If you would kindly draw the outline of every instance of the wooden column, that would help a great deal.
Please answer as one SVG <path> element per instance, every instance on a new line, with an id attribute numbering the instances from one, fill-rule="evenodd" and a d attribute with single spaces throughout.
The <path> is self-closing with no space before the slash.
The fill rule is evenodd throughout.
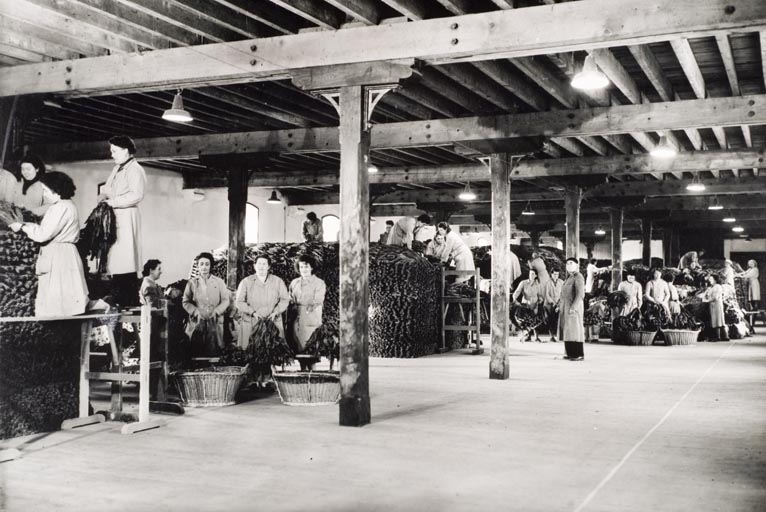
<path id="1" fill-rule="evenodd" d="M 368 349 L 369 340 L 368 319 L 369 290 L 368 283 L 369 225 L 369 197 L 368 176 L 365 159 L 369 152 L 370 140 L 366 112 L 367 96 L 363 86 L 342 86 L 340 90 L 340 245 L 340 371 L 341 393 L 339 408 L 339 424 L 346 426 L 362 426 L 370 422 L 369 372 Z"/>
<path id="2" fill-rule="evenodd" d="M 575 187 L 567 190 L 565 197 L 566 225 L 566 232 L 565 255 L 567 258 L 571 257 L 575 258 L 579 257 L 580 214 L 580 205 L 582 197 L 582 191 L 580 187 Z"/>
<path id="3" fill-rule="evenodd" d="M 670 265 L 665 266 L 671 266 L 675 264 L 679 261 L 680 257 L 680 234 L 678 229 L 674 227 L 671 229 L 670 238 Z"/>
<path id="4" fill-rule="evenodd" d="M 652 231 L 652 220 L 648 218 L 643 218 L 641 223 L 642 229 L 642 263 L 647 266 L 651 266 L 651 253 Z"/>
<path id="5" fill-rule="evenodd" d="M 663 227 L 663 237 L 662 241 L 663 243 L 663 252 L 664 266 L 667 267 L 672 266 L 671 255 L 671 228 L 667 227 Z"/>
<path id="6" fill-rule="evenodd" d="M 616 291 L 622 279 L 623 262 L 622 261 L 622 243 L 623 221 L 623 209 L 610 209 L 611 233 L 611 257 L 612 261 L 611 282 L 610 291 Z"/>
<path id="7" fill-rule="evenodd" d="M 246 209 L 248 189 L 248 171 L 243 168 L 237 168 L 228 171 L 229 230 L 229 242 L 227 266 L 227 286 L 231 289 L 236 289 L 242 277 L 242 261 L 245 250 L 245 231 Z"/>
<path id="8" fill-rule="evenodd" d="M 509 379 L 509 358 L 508 354 L 510 293 L 511 273 L 510 229 L 511 225 L 510 210 L 510 158 L 506 153 L 491 154 L 490 161 L 491 175 L 492 213 L 491 225 L 492 229 L 491 336 L 490 379 Z"/>

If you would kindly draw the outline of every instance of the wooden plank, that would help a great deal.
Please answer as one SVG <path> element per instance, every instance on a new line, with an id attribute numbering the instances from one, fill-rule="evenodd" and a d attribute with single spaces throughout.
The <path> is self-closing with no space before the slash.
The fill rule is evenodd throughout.
<path id="1" fill-rule="evenodd" d="M 682 37 L 698 37 L 718 31 L 760 28 L 766 23 L 766 7 L 761 0 L 739 0 L 733 13 L 724 12 L 730 0 L 710 0 L 701 6 L 696 0 L 678 0 L 670 4 L 661 0 L 650 0 L 637 4 L 632 0 L 592 0 L 587 2 L 569 2 L 550 6 L 498 11 L 455 17 L 332 31 L 309 32 L 284 36 L 171 49 L 126 56 L 113 56 L 31 65 L 10 70 L 0 69 L 0 91 L 5 95 L 152 89 L 160 86 L 166 88 L 251 81 L 290 76 L 290 70 L 308 67 L 408 58 L 417 58 L 432 64 L 463 60 L 473 61 L 517 57 L 622 45 L 640 44 Z M 570 20 L 567 31 L 559 30 L 560 19 Z"/>
<path id="2" fill-rule="evenodd" d="M 233 10 L 242 16 L 253 19 L 269 27 L 279 33 L 288 34 L 297 30 L 296 25 L 283 19 L 263 2 L 253 2 L 250 0 L 215 0 L 215 2 Z"/>
<path id="3" fill-rule="evenodd" d="M 403 60 L 369 63 L 360 63 L 331 66 L 305 68 L 293 71 L 292 82 L 299 88 L 306 91 L 324 90 L 336 88 L 346 84 L 351 85 L 364 85 L 368 86 L 398 84 L 400 79 L 411 77 L 414 59 L 401 59 Z"/>
<path id="4" fill-rule="evenodd" d="M 366 24 L 373 25 L 377 25 L 382 18 L 380 11 L 373 1 L 369 0 L 325 0 L 325 2 L 340 10 L 349 16 L 354 18 Z"/>
<path id="5" fill-rule="evenodd" d="M 666 76 L 653 52 L 648 45 L 636 45 L 627 47 L 658 93 L 663 101 L 670 101 L 674 97 L 673 88 Z"/>
<path id="6" fill-rule="evenodd" d="M 372 127 L 372 147 L 376 149 L 451 145 L 458 142 L 538 136 L 555 137 L 572 137 L 621 134 L 627 132 L 661 131 L 677 129 L 766 124 L 766 94 L 732 98 L 714 98 L 668 102 L 481 117 L 473 117 L 380 124 Z M 136 139 L 138 159 L 189 158 L 205 154 L 268 152 L 280 153 L 338 151 L 338 128 L 323 127 L 307 129 L 245 132 L 142 139 Z M 103 142 L 90 142 L 35 146 L 35 150 L 50 162 L 79 161 L 106 161 L 103 152 Z"/>
<path id="7" fill-rule="evenodd" d="M 208 0 L 165 0 L 165 2 L 177 7 L 183 11 L 187 11 L 194 18 L 201 20 L 208 26 L 221 27 L 246 37 L 253 38 L 264 35 L 261 29 L 253 18 L 246 16 L 240 16 L 236 14 L 231 10 L 223 6 L 213 3 Z"/>
<path id="8" fill-rule="evenodd" d="M 603 48 L 593 50 L 590 54 L 595 60 L 597 65 L 606 75 L 609 79 L 625 96 L 631 103 L 636 104 L 642 103 L 642 94 L 633 79 L 614 55 L 610 49 Z"/>
<path id="9" fill-rule="evenodd" d="M 337 11 L 328 6 L 314 0 L 268 0 L 272 3 L 296 15 L 301 17 L 322 28 L 332 30 L 340 28 L 344 21 L 344 17 Z"/>
<path id="10" fill-rule="evenodd" d="M 512 59 L 511 63 L 542 88 L 557 100 L 565 107 L 570 108 L 577 108 L 577 95 L 569 83 L 561 80 L 544 66 L 536 61 L 531 57 Z"/>
<path id="11" fill-rule="evenodd" d="M 0 2 L 0 15 L 16 20 L 28 22 L 45 28 L 62 36 L 72 38 L 83 43 L 107 49 L 113 52 L 125 53 L 137 50 L 134 44 L 116 36 L 109 32 L 98 30 L 92 26 L 69 17 L 33 4 L 25 0 L 14 0 L 10 2 Z"/>
<path id="12" fill-rule="evenodd" d="M 371 418 L 369 388 L 369 320 L 368 316 L 369 294 L 368 278 L 369 230 L 369 189 L 366 159 L 369 152 L 369 132 L 367 128 L 367 94 L 362 86 L 345 86 L 340 89 L 341 123 L 340 128 L 341 163 L 340 238 L 340 370 L 341 396 L 339 404 L 339 424 L 346 426 L 362 426 L 369 423 Z"/>
<path id="13" fill-rule="evenodd" d="M 517 106 L 504 88 L 490 81 L 487 81 L 485 76 L 477 71 L 474 67 L 467 65 L 446 65 L 439 68 L 451 78 L 487 101 L 506 111 L 513 112 L 518 110 Z"/>
<path id="14" fill-rule="evenodd" d="M 3 44 L 38 54 L 44 56 L 59 59 L 69 59 L 78 57 L 76 53 L 46 41 L 37 37 L 30 37 L 29 34 L 24 34 L 12 31 L 5 27 L 0 27 L 0 42 Z"/>
<path id="15" fill-rule="evenodd" d="M 619 285 L 622 281 L 622 273 L 623 269 L 622 254 L 623 218 L 623 208 L 616 208 L 609 211 L 611 228 L 611 257 L 612 263 L 610 291 L 616 291 Z"/>
<path id="16" fill-rule="evenodd" d="M 248 171 L 244 168 L 236 168 L 228 171 L 229 230 L 229 247 L 227 259 L 227 285 L 229 289 L 236 290 L 239 283 L 242 278 L 241 271 L 245 248 L 245 236 L 246 210 L 248 190 Z"/>
<path id="17" fill-rule="evenodd" d="M 508 348 L 509 330 L 510 287 L 512 283 L 510 245 L 511 211 L 509 198 L 511 194 L 510 173 L 511 164 L 509 155 L 496 153 L 490 156 L 492 200 L 492 276 L 491 291 L 491 350 L 489 372 L 490 379 L 507 380 L 510 374 L 509 347 Z"/>
<path id="18" fill-rule="evenodd" d="M 687 38 L 680 38 L 682 39 L 671 40 L 670 44 L 695 94 L 699 98 L 706 98 L 706 89 L 704 79 Z"/>
<path id="19" fill-rule="evenodd" d="M 759 30 L 759 42 L 761 58 L 762 73 L 763 83 L 766 88 L 766 30 Z"/>
<path id="20" fill-rule="evenodd" d="M 428 17 L 428 13 L 423 3 L 417 0 L 380 0 L 385 4 L 403 14 L 412 20 L 421 20 Z"/>
<path id="21" fill-rule="evenodd" d="M 421 74 L 427 86 L 438 94 L 442 95 L 454 103 L 458 104 L 468 112 L 477 113 L 487 113 L 495 110 L 493 105 L 474 94 L 472 91 L 458 85 L 452 80 L 449 74 L 445 75 L 436 71 L 441 68 L 426 68 L 421 70 Z"/>
<path id="22" fill-rule="evenodd" d="M 150 378 L 150 364 L 152 324 L 152 310 L 151 305 L 146 304 L 141 307 L 140 340 L 140 352 L 141 356 L 139 362 L 140 367 L 139 372 L 139 410 L 138 414 L 139 422 L 147 422 L 149 418 Z"/>
<path id="23" fill-rule="evenodd" d="M 580 205 L 582 197 L 582 191 L 578 186 L 567 190 L 565 194 L 566 231 L 565 244 L 565 255 L 568 259 L 570 257 L 579 258 L 580 230 Z"/>
<path id="24" fill-rule="evenodd" d="M 737 96 L 741 95 L 735 64 L 731 48 L 727 34 L 723 33 L 715 35 L 716 42 L 722 58 L 724 66 L 731 90 L 733 96 Z"/>
<path id="25" fill-rule="evenodd" d="M 542 111 L 549 110 L 550 103 L 544 95 L 540 94 L 535 86 L 524 78 L 517 75 L 505 68 L 500 63 L 493 61 L 479 61 L 473 65 L 504 88 L 510 91 L 525 103 L 536 110 Z"/>
<path id="26" fill-rule="evenodd" d="M 471 0 L 437 0 L 437 2 L 446 8 L 450 12 L 454 15 L 460 15 L 469 12 L 471 7 Z"/>

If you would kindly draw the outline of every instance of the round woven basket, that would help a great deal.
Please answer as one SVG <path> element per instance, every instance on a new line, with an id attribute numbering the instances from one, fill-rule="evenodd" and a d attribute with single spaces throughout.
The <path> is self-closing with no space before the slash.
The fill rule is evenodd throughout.
<path id="1" fill-rule="evenodd" d="M 697 343 L 699 331 L 695 330 L 662 330 L 667 345 L 689 345 Z"/>
<path id="2" fill-rule="evenodd" d="M 173 374 L 183 405 L 191 407 L 213 407 L 231 405 L 235 404 L 235 396 L 247 373 L 247 366 L 228 366 L 207 368 L 193 371 L 177 372 Z"/>
<path id="3" fill-rule="evenodd" d="M 335 404 L 340 398 L 340 387 L 339 372 L 325 371 L 295 371 L 293 372 L 273 372 L 273 378 L 277 385 L 277 390 L 284 405 L 303 406 L 324 405 Z"/>
<path id="4" fill-rule="evenodd" d="M 656 331 L 627 331 L 628 345 L 637 345 L 646 346 L 651 345 L 656 335 Z"/>

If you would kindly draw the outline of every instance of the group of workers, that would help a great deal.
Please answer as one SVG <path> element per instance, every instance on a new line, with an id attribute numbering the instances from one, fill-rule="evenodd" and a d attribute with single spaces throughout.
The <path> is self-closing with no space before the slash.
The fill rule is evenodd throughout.
<path id="1" fill-rule="evenodd" d="M 35 271 L 38 278 L 38 288 L 35 303 L 35 316 L 42 317 L 79 315 L 91 308 L 101 308 L 106 303 L 89 300 L 82 261 L 75 245 L 79 239 L 80 221 L 76 206 L 72 202 L 76 189 L 71 177 L 61 172 L 46 172 L 46 166 L 39 157 L 29 154 L 21 158 L 21 180 L 10 172 L 0 168 L 0 200 L 23 207 L 42 217 L 40 222 L 13 222 L 9 226 L 13 232 L 22 232 L 41 245 Z M 135 159 L 135 145 L 129 137 L 118 135 L 109 140 L 110 152 L 115 165 L 101 191 L 98 199 L 107 203 L 114 211 L 116 222 L 116 239 L 107 256 L 107 273 L 111 274 L 114 282 L 114 302 L 123 305 L 133 305 L 137 300 L 138 280 L 137 274 L 141 266 L 140 213 L 137 207 L 143 198 L 146 179 L 145 172 Z"/>

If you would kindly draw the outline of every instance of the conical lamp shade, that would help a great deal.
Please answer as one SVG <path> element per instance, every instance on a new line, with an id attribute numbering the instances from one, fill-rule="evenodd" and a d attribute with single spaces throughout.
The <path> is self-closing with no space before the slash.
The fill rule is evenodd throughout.
<path id="1" fill-rule="evenodd" d="M 669 142 L 667 136 L 662 135 L 658 143 L 650 152 L 651 156 L 658 158 L 671 158 L 677 156 L 677 150 L 673 144 Z"/>
<path id="2" fill-rule="evenodd" d="M 169 121 L 184 123 L 191 122 L 193 119 L 190 113 L 184 109 L 182 97 L 179 91 L 174 97 L 171 109 L 165 110 L 163 114 L 162 118 Z"/>
<path id="3" fill-rule="evenodd" d="M 465 201 L 472 201 L 476 199 L 476 194 L 472 191 L 470 187 L 470 183 L 467 183 L 465 188 L 464 191 L 459 194 L 459 199 Z"/>
<path id="4" fill-rule="evenodd" d="M 268 198 L 267 203 L 272 204 L 279 204 L 282 202 L 281 201 L 277 195 L 275 190 L 273 190 L 271 195 L 269 199 Z"/>
<path id="5" fill-rule="evenodd" d="M 598 68 L 594 60 L 593 56 L 589 54 L 585 60 L 582 70 L 575 75 L 571 82 L 572 87 L 582 90 L 596 90 L 606 88 L 609 84 L 609 80 Z"/>

